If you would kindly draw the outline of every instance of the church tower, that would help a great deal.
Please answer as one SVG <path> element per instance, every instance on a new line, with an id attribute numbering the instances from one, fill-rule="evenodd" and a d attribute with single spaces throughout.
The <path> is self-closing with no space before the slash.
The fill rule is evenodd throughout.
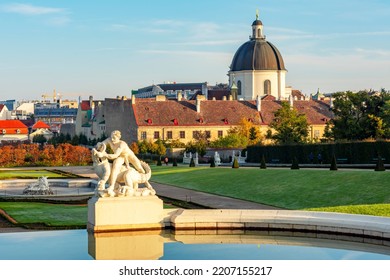
<path id="1" fill-rule="evenodd" d="M 272 95 L 278 100 L 285 100 L 289 97 L 286 94 L 285 85 L 286 71 L 283 59 L 279 51 L 274 45 L 267 41 L 263 31 L 263 25 L 257 14 L 256 19 L 252 24 L 252 34 L 249 40 L 239 47 L 234 56 L 228 74 L 230 87 L 232 87 L 234 80 L 237 87 L 237 99 L 254 100 L 258 96 Z"/>

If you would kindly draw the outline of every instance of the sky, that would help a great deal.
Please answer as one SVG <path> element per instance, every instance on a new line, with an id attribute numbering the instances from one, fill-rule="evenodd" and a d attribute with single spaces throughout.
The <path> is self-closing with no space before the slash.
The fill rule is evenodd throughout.
<path id="1" fill-rule="evenodd" d="M 257 9 L 264 28 L 266 39 L 277 47 L 282 54 L 287 71 L 286 84 L 308 95 L 319 90 L 325 93 L 349 90 L 355 91 L 367 89 L 390 89 L 390 0 L 330 0 L 324 1 L 302 0 L 200 0 L 194 1 L 172 0 L 105 0 L 44 0 L 14 1 L 0 0 L 0 100 L 14 99 L 19 100 L 41 99 L 43 95 L 53 95 L 54 90 L 65 99 L 86 99 L 91 95 L 96 99 L 131 95 L 131 90 L 166 82 L 207 82 L 211 85 L 228 82 L 227 73 L 236 50 L 250 38 L 252 23 L 255 19 Z"/>

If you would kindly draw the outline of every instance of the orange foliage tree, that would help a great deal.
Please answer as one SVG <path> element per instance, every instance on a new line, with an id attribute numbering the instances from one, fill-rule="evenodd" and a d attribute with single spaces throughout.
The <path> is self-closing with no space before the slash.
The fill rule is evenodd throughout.
<path id="1" fill-rule="evenodd" d="M 86 165 L 91 163 L 91 153 L 88 148 L 79 146 L 74 146 L 70 144 L 61 144 L 57 146 L 50 145 L 48 144 L 42 147 L 36 144 L 21 144 L 23 145 L 13 146 L 9 145 L 0 147 L 0 166 L 3 167 L 28 166 L 49 166 L 72 165 Z"/>

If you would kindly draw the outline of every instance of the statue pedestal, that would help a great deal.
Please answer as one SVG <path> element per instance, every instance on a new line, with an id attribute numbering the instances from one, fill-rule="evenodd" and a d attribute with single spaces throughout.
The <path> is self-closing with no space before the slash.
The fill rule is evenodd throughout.
<path id="1" fill-rule="evenodd" d="M 88 202 L 88 230 L 95 232 L 120 231 L 140 229 L 159 229 L 164 227 L 163 218 L 163 201 L 156 196 L 134 197 L 107 197 L 101 198 L 94 196 Z"/>

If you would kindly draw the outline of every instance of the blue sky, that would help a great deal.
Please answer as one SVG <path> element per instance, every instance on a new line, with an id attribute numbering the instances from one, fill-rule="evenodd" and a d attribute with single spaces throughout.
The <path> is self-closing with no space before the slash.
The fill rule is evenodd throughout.
<path id="1" fill-rule="evenodd" d="M 0 30 L 1 34 L 0 71 L 0 100 L 11 99 L 40 99 L 42 94 L 51 94 L 54 89 L 66 98 L 73 99 L 92 95 L 97 99 L 119 96 L 129 96 L 132 89 L 169 81 L 188 82 L 226 83 L 230 63 L 236 50 L 250 37 L 252 24 L 258 8 L 268 41 L 276 45 L 283 57 L 287 71 L 287 84 L 308 94 L 316 92 L 318 87 L 323 92 L 350 90 L 390 88 L 390 0 L 330 0 L 324 1 L 302 0 L 269 0 L 255 1 L 211 0 L 207 1 L 157 0 L 138 1 L 120 0 L 98 0 L 14 1 L 0 0 Z"/>

